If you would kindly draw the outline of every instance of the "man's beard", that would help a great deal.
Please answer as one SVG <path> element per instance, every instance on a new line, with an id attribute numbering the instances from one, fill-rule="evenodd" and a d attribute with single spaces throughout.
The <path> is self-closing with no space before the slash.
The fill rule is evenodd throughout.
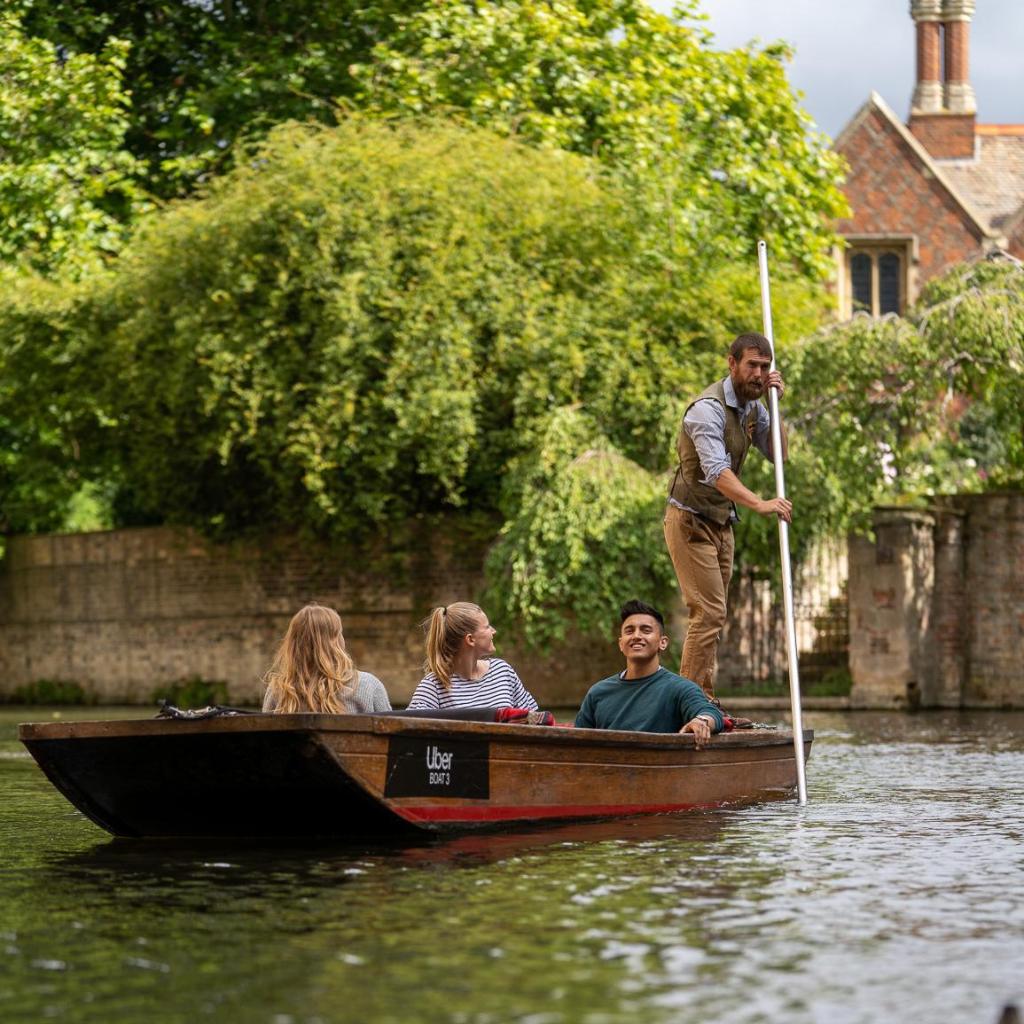
<path id="1" fill-rule="evenodd" d="M 757 387 L 747 384 L 737 384 L 734 380 L 734 389 L 739 399 L 745 403 L 759 399 L 764 394 L 765 386 Z"/>

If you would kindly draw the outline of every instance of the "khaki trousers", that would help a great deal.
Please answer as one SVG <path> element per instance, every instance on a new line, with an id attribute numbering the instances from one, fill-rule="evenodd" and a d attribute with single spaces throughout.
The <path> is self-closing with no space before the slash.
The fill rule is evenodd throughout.
<path id="1" fill-rule="evenodd" d="M 720 526 L 688 511 L 668 504 L 664 521 L 665 539 L 678 581 L 689 612 L 689 624 L 683 648 L 679 674 L 699 684 L 708 697 L 714 697 L 713 680 L 718 642 L 726 620 L 728 588 L 733 566 L 734 538 L 731 525 Z"/>

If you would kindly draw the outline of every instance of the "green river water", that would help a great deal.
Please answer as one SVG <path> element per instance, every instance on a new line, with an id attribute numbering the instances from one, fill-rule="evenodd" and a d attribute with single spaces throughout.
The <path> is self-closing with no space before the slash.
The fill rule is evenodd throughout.
<path id="1" fill-rule="evenodd" d="M 0 709 L 0 1021 L 176 1022 L 526 1024 L 660 1024 L 664 1022 L 995 1023 L 1004 1004 L 1024 1005 L 1024 713 L 804 714 L 817 737 L 808 769 L 809 804 L 801 809 L 791 802 L 696 814 L 387 845 L 116 842 L 80 815 L 52 788 L 16 740 L 16 722 L 51 719 L 51 709 Z M 91 709 L 62 716 L 89 719 L 150 713 Z"/>

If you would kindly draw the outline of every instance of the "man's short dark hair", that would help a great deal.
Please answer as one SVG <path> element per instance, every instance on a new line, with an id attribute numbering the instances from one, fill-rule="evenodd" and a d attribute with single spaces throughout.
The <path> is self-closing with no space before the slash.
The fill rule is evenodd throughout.
<path id="1" fill-rule="evenodd" d="M 657 620 L 663 633 L 665 626 L 663 615 L 654 607 L 639 600 L 634 599 L 625 603 L 620 610 L 620 626 L 630 617 L 634 615 L 646 615 L 652 617 Z"/>
<path id="2" fill-rule="evenodd" d="M 729 354 L 739 363 L 742 359 L 744 352 L 750 349 L 755 349 L 759 355 L 771 359 L 773 355 L 771 344 L 763 334 L 751 332 L 738 335 L 730 347 Z"/>

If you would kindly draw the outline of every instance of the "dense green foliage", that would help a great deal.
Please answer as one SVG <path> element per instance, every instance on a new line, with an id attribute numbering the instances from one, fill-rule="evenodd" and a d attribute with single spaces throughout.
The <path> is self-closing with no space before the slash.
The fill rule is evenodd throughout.
<path id="1" fill-rule="evenodd" d="M 60 58 L 52 42 L 26 36 L 14 16 L 0 12 L 0 225 L 0 264 L 79 275 L 121 248 L 131 219 L 145 208 L 145 197 L 135 180 L 139 163 L 124 149 L 123 140 L 128 124 L 127 97 L 122 78 L 128 46 L 112 38 L 99 54 L 81 53 Z"/>
<path id="2" fill-rule="evenodd" d="M 30 34 L 57 43 L 73 54 L 102 52 L 114 38 L 125 42 L 125 80 L 131 87 L 130 127 L 126 139 L 129 150 L 142 162 L 141 177 L 151 192 L 166 197 L 191 191 L 198 182 L 231 166 L 235 140 L 289 119 L 332 120 L 337 99 L 353 93 L 354 85 L 348 66 L 366 58 L 372 46 L 390 31 L 394 14 L 411 6 L 400 0 L 367 5 L 338 0 L 292 0 L 288 3 L 158 0 L 12 0 Z"/>
<path id="3" fill-rule="evenodd" d="M 664 551 L 660 517 L 665 501 L 666 480 L 621 454 L 589 415 L 574 406 L 555 411 L 537 448 L 517 465 L 506 481 L 506 502 L 510 517 L 488 561 L 488 607 L 516 621 L 524 640 L 540 646 L 562 638 L 571 625 L 596 634 L 606 634 L 610 614 L 628 595 L 644 595 L 649 599 L 663 601 L 676 587 L 672 567 Z"/>
<path id="4" fill-rule="evenodd" d="M 353 120 L 334 132 L 281 129 L 254 158 L 217 184 L 206 201 L 181 206 L 144 231 L 122 262 L 105 303 L 119 324 L 108 340 L 122 366 L 120 423 L 118 456 L 140 512 L 234 530 L 296 523 L 328 535 L 404 522 L 408 517 L 459 506 L 497 507 L 496 473 L 534 438 L 539 409 L 581 397 L 608 404 L 622 385 L 647 394 L 658 374 L 679 374 L 666 353 L 636 378 L 623 383 L 623 362 L 606 355 L 630 342 L 631 280 L 634 224 L 619 199 L 602 189 L 583 162 L 562 154 L 541 155 L 485 135 L 444 128 L 395 130 Z"/>
<path id="5" fill-rule="evenodd" d="M 0 302 L 5 390 L 0 413 L 11 435 L 3 484 L 9 529 L 51 526 L 83 480 L 114 487 L 116 522 L 168 520 L 224 533 L 298 525 L 324 536 L 403 525 L 412 518 L 464 507 L 499 517 L 518 504 L 502 483 L 508 467 L 542 443 L 552 411 L 578 402 L 622 454 L 654 472 L 665 463 L 677 401 L 708 371 L 703 364 L 744 321 L 743 302 L 730 303 L 730 319 L 711 324 L 696 300 L 676 302 L 683 275 L 652 254 L 659 218 L 600 175 L 592 161 L 556 151 L 535 151 L 474 128 L 382 126 L 353 117 L 337 130 L 281 128 L 245 164 L 212 186 L 207 199 L 179 204 L 146 225 L 112 271 L 75 288 L 35 283 Z M 794 327 L 813 323 L 819 312 L 803 283 L 779 286 L 794 298 Z M 719 293 L 749 297 L 753 278 L 720 275 Z"/>
<path id="6" fill-rule="evenodd" d="M 529 143 L 594 156 L 650 195 L 643 201 L 663 208 L 663 245 L 705 265 L 750 254 L 757 237 L 769 237 L 777 258 L 816 273 L 825 269 L 831 238 L 826 225 L 842 211 L 838 160 L 798 106 L 784 75 L 788 51 L 782 46 L 715 52 L 702 28 L 696 0 L 681 4 L 673 19 L 636 0 L 442 0 L 414 3 L 393 0 L 371 5 L 301 0 L 285 5 L 214 0 L 199 5 L 176 0 L 15 0 L 29 31 L 80 53 L 98 53 L 113 40 L 125 40 L 125 81 L 132 84 L 127 146 L 144 167 L 140 180 L 155 195 L 179 195 L 231 165 L 236 141 L 289 119 L 334 122 L 340 111 L 358 108 L 385 114 L 458 116 Z"/>
<path id="7" fill-rule="evenodd" d="M 496 509 L 504 463 L 536 438 L 538 415 L 551 406 L 585 397 L 608 410 L 620 394 L 634 398 L 635 411 L 619 425 L 623 434 L 649 429 L 640 403 L 659 377 L 674 380 L 682 372 L 667 346 L 669 324 L 661 322 L 662 344 L 637 373 L 646 325 L 633 306 L 665 279 L 641 266 L 638 222 L 619 197 L 601 187 L 585 161 L 559 153 L 540 154 L 478 131 L 391 129 L 353 120 L 334 133 L 282 128 L 247 164 L 215 184 L 207 200 L 180 205 L 148 224 L 114 269 L 74 288 L 20 281 L 3 296 L 1 428 L 6 431 L 3 507 L 11 529 L 51 526 L 79 480 L 108 477 L 119 482 L 118 512 L 123 523 L 163 519 L 230 531 L 298 523 L 320 533 L 342 533 L 467 504 Z"/>
<path id="8" fill-rule="evenodd" d="M 106 421 L 98 395 L 116 375 L 116 368 L 107 364 L 88 301 L 89 285 L 80 282 L 63 285 L 25 274 L 0 276 L 0 531 L 5 532 L 32 532 L 68 526 L 69 514 L 84 486 L 107 478 L 109 467 L 97 445 L 97 433 Z"/>
<path id="9" fill-rule="evenodd" d="M 1010 260 L 998 259 L 967 265 L 930 284 L 905 319 L 891 317 L 876 321 L 863 317 L 832 326 L 780 351 L 780 362 L 789 383 L 783 411 L 790 424 L 791 457 L 786 470 L 787 490 L 796 508 L 790 543 L 796 559 L 817 539 L 868 526 L 871 509 L 880 504 L 931 502 L 937 495 L 1024 483 L 1024 267 Z M 676 589 L 658 527 L 668 477 L 624 459 L 598 429 L 564 426 L 547 439 L 538 461 L 523 481 L 491 563 L 495 603 L 536 641 L 557 640 L 568 622 L 597 633 L 606 625 L 607 609 L 619 596 L 636 593 L 667 603 Z M 743 510 L 736 543 L 739 563 L 777 577 L 777 531 L 775 521 Z M 754 453 L 744 469 L 744 482 L 762 496 L 775 493 L 771 464 Z M 679 401 L 664 429 L 674 432 L 684 403 Z M 726 373 L 724 358 L 715 373 Z"/>
<path id="10" fill-rule="evenodd" d="M 846 208 L 837 187 L 841 163 L 798 106 L 784 76 L 785 46 L 716 52 L 700 27 L 697 0 L 678 5 L 675 18 L 661 14 L 640 0 L 486 2 L 457 0 L 422 4 L 396 18 L 396 28 L 375 47 L 372 61 L 353 69 L 361 85 L 360 101 L 375 110 L 413 114 L 447 108 L 500 132 L 514 134 L 533 143 L 592 155 L 639 187 L 650 189 L 664 210 L 664 229 L 677 249 L 706 264 L 750 255 L 759 236 L 770 238 L 777 260 L 817 271 L 826 270 L 831 239 L 825 225 Z"/>
<path id="11" fill-rule="evenodd" d="M 633 593 L 666 603 L 676 588 L 661 536 L 661 514 L 681 413 L 691 395 L 724 371 L 730 337 L 760 323 L 753 242 L 766 235 L 773 251 L 776 325 L 792 438 L 788 485 L 798 512 L 792 539 L 797 556 L 815 537 L 862 524 L 873 504 L 1023 480 L 1021 415 L 1024 270 L 1010 263 L 978 263 L 931 284 L 908 317 L 835 325 L 815 335 L 825 307 L 818 281 L 831 240 L 826 223 L 840 211 L 836 161 L 812 132 L 785 82 L 783 48 L 713 52 L 690 3 L 672 20 L 633 0 L 332 4 L 266 4 L 19 0 L 0 47 L 0 203 L 7 226 L 0 247 L 0 528 L 34 531 L 89 522 L 98 507 L 111 525 L 174 521 L 223 536 L 286 529 L 331 538 L 376 534 L 401 547 L 414 520 L 470 512 L 498 538 L 489 560 L 489 608 L 542 645 L 570 628 L 603 633 L 609 607 Z M 740 558 L 765 569 L 775 563 L 775 524 L 746 512 L 737 533 Z M 762 495 L 772 491 L 770 466 L 753 456 L 744 479 Z M 193 196 L 149 212 L 147 194 Z M 277 123 L 289 118 L 339 122 L 332 127 Z"/>
<path id="12" fill-rule="evenodd" d="M 929 284 L 907 318 L 857 319 L 811 338 L 801 346 L 800 382 L 804 392 L 796 422 L 814 451 L 820 477 L 829 482 L 837 498 L 829 506 L 838 523 L 859 522 L 870 505 L 1024 482 L 1024 278 L 1024 267 L 1011 259 L 999 257 L 962 266 Z"/>

